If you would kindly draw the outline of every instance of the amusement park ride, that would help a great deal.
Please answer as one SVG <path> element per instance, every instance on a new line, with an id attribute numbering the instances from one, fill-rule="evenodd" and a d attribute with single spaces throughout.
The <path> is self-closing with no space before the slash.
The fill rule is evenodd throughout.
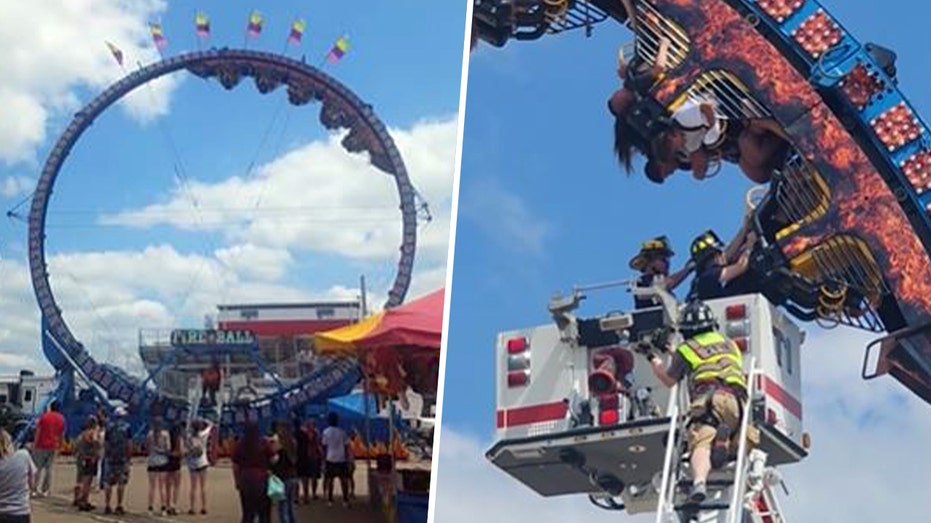
<path id="1" fill-rule="evenodd" d="M 775 467 L 803 460 L 809 441 L 802 431 L 799 352 L 805 336 L 792 320 L 830 327 L 844 325 L 876 333 L 879 337 L 866 348 L 862 376 L 865 380 L 888 374 L 927 402 L 931 402 L 931 153 L 929 131 L 897 87 L 895 54 L 877 45 L 860 43 L 816 0 L 474 0 L 473 46 L 480 40 L 499 48 L 509 41 L 535 39 L 612 20 L 625 25 L 635 34 L 634 59 L 653 66 L 662 41 L 669 42 L 668 68 L 653 85 L 640 94 L 625 119 L 647 143 L 663 131 L 669 115 L 688 99 L 714 100 L 721 119 L 772 118 L 785 130 L 793 148 L 773 174 L 767 193 L 752 205 L 752 228 L 760 239 L 751 256 L 750 269 L 760 293 L 710 301 L 724 332 L 743 348 L 751 392 L 743 417 L 737 459 L 708 479 L 710 499 L 698 505 L 688 503 L 683 493 L 690 477 L 682 446 L 684 391 L 662 392 L 646 365 L 635 365 L 630 339 L 658 329 L 675 330 L 678 304 L 660 288 L 633 290 L 662 297 L 658 308 L 583 320 L 572 315 L 583 295 L 580 288 L 567 300 L 554 299 L 549 308 L 555 324 L 499 334 L 497 350 L 497 442 L 486 454 L 493 463 L 543 496 L 586 494 L 599 508 L 657 513 L 657 521 L 784 522 L 772 489 L 780 482 Z M 605 359 L 614 360 L 605 376 Z"/>
<path id="2" fill-rule="evenodd" d="M 341 142 L 347 153 L 366 153 L 372 165 L 395 180 L 402 220 L 402 241 L 397 271 L 385 307 L 392 307 L 403 303 L 411 279 L 419 218 L 429 212 L 411 183 L 403 161 L 391 136 L 372 108 L 339 81 L 318 68 L 285 56 L 258 51 L 213 48 L 166 58 L 133 71 L 100 94 L 78 112 L 51 149 L 35 189 L 28 218 L 28 245 L 31 276 L 42 318 L 43 352 L 58 376 L 58 389 L 53 396 L 67 403 L 85 404 L 81 416 L 95 412 L 100 405 L 111 410 L 117 405 L 127 406 L 137 433 L 143 433 L 151 417 L 158 414 L 168 423 L 180 423 L 199 415 L 215 420 L 222 432 L 231 432 L 248 420 L 264 424 L 304 411 L 329 398 L 346 395 L 362 380 L 358 363 L 351 358 L 318 358 L 313 370 L 290 380 L 281 380 L 273 369 L 265 368 L 254 333 L 222 328 L 199 331 L 207 343 L 187 343 L 197 338 L 180 336 L 172 344 L 171 356 L 157 362 L 146 362 L 153 371 L 145 380 L 131 375 L 120 368 L 95 361 L 86 347 L 72 334 L 53 295 L 46 261 L 45 234 L 46 217 L 55 181 L 71 149 L 96 118 L 130 92 L 165 75 L 183 71 L 231 90 L 250 77 L 259 93 L 268 95 L 281 88 L 292 106 L 320 104 L 319 121 L 328 130 L 346 132 Z M 201 358 L 209 361 L 239 358 L 261 368 L 276 386 L 247 398 L 232 398 L 203 401 L 196 372 L 191 373 L 191 394 L 170 394 L 156 386 L 158 375 L 179 361 Z M 81 389 L 80 398 L 74 398 L 77 389 Z"/>

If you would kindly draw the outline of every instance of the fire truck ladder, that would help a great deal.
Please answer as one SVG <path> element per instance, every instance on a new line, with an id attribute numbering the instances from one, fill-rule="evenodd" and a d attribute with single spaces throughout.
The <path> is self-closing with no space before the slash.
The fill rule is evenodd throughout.
<path id="1" fill-rule="evenodd" d="M 752 414 L 753 399 L 757 392 L 756 377 L 761 372 L 756 367 L 754 358 L 750 358 L 750 372 L 748 376 L 748 400 L 743 413 L 739 436 L 739 443 L 736 463 L 730 463 L 723 470 L 712 471 L 706 483 L 708 498 L 699 505 L 687 500 L 687 492 L 690 485 L 685 437 L 687 433 L 689 398 L 687 388 L 676 385 L 671 392 L 667 414 L 672 421 L 667 438 L 666 451 L 657 507 L 657 523 L 785 523 L 785 519 L 779 507 L 773 488 L 782 484 L 781 478 L 774 468 L 766 466 L 766 453 L 758 449 L 749 450 L 748 445 L 748 436 Z"/>

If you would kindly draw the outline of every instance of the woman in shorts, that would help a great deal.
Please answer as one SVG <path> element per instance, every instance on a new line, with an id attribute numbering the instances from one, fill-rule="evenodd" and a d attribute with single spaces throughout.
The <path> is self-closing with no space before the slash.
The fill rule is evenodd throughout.
<path id="1" fill-rule="evenodd" d="M 77 479 L 80 490 L 77 496 L 76 503 L 80 511 L 91 511 L 96 508 L 88 502 L 93 481 L 97 474 L 102 448 L 102 443 L 99 439 L 98 421 L 96 417 L 90 417 L 86 421 L 77 443 L 75 452 L 77 471 Z"/>
<path id="2" fill-rule="evenodd" d="M 181 464 L 184 453 L 183 448 L 183 442 L 184 424 L 175 424 L 169 432 L 169 447 L 168 460 L 165 470 L 166 499 L 167 503 L 166 514 L 173 516 L 178 514 L 176 507 L 178 505 L 181 482 Z"/>
<path id="3" fill-rule="evenodd" d="M 147 465 L 149 482 L 148 509 L 150 513 L 154 511 L 155 494 L 157 489 L 161 505 L 161 514 L 165 515 L 167 510 L 168 502 L 166 494 L 166 473 L 169 459 L 170 445 L 170 435 L 164 428 L 160 418 L 153 418 L 150 430 L 147 436 L 147 448 L 148 452 Z"/>
<path id="4" fill-rule="evenodd" d="M 192 424 L 185 445 L 185 460 L 189 471 L 191 488 L 190 495 L 190 508 L 187 514 L 196 515 L 195 505 L 198 489 L 200 493 L 201 508 L 200 514 L 207 515 L 206 486 L 206 475 L 210 464 L 207 451 L 212 427 L 208 421 L 202 420 L 195 420 Z"/>

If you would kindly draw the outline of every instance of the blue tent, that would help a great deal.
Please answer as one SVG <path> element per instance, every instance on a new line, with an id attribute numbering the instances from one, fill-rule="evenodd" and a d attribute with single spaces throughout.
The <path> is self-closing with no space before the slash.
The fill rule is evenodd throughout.
<path id="1" fill-rule="evenodd" d="M 326 425 L 326 417 L 329 412 L 336 412 L 339 416 L 339 425 L 351 434 L 356 433 L 364 437 L 366 425 L 366 395 L 362 393 L 353 393 L 348 395 L 328 400 L 326 405 L 315 405 L 312 414 L 316 420 L 316 425 L 321 431 Z M 389 439 L 389 421 L 387 417 L 377 417 L 378 406 L 374 398 L 369 395 L 368 402 L 370 441 L 387 443 Z M 399 428 L 400 419 L 395 417 L 395 426 Z"/>

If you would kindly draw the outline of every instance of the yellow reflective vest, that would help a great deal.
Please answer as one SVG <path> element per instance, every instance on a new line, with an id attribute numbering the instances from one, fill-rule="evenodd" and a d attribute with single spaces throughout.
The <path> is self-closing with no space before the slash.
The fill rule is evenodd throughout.
<path id="1" fill-rule="evenodd" d="M 678 346 L 677 350 L 689 366 L 690 370 L 690 379 L 693 385 L 705 382 L 719 381 L 733 387 L 738 390 L 747 391 L 746 379 L 743 373 L 743 361 L 741 352 L 735 343 L 727 339 L 718 332 L 713 331 L 700 334 Z"/>

